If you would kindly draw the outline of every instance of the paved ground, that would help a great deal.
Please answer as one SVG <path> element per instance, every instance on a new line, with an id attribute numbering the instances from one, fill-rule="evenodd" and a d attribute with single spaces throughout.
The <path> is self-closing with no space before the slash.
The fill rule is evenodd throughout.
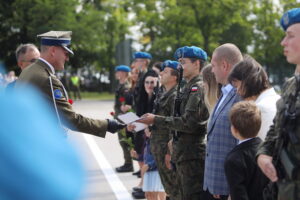
<path id="1" fill-rule="evenodd" d="M 82 200 L 127 200 L 132 199 L 131 194 L 131 188 L 137 185 L 140 179 L 130 173 L 116 174 L 114 168 L 123 164 L 124 160 L 121 152 L 121 148 L 118 142 L 118 139 L 116 134 L 107 133 L 106 137 L 104 138 L 97 137 L 82 133 L 72 131 L 69 135 L 69 140 L 76 145 L 86 168 L 87 176 L 87 186 L 83 195 Z M 100 119 L 111 118 L 110 113 L 113 109 L 113 101 L 107 101 L 81 100 L 83 101 L 77 101 L 72 105 L 75 111 L 88 117 Z M 136 171 L 138 168 L 136 161 L 134 164 Z"/>

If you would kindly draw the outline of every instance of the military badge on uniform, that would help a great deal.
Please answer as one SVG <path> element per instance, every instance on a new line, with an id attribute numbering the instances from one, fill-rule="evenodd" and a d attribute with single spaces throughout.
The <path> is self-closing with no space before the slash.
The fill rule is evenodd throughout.
<path id="1" fill-rule="evenodd" d="M 55 99 L 61 99 L 63 96 L 62 92 L 58 89 L 54 90 L 54 95 Z"/>

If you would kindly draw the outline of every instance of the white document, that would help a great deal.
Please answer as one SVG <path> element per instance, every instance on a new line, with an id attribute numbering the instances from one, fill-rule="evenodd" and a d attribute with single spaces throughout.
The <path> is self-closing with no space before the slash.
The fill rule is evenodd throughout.
<path id="1" fill-rule="evenodd" d="M 141 118 L 136 115 L 136 114 L 132 112 L 129 112 L 124 114 L 118 115 L 118 119 L 120 119 L 123 123 L 128 124 L 132 124 L 136 126 L 134 130 L 136 132 L 143 130 L 148 126 L 142 123 L 137 122 L 135 122 Z"/>

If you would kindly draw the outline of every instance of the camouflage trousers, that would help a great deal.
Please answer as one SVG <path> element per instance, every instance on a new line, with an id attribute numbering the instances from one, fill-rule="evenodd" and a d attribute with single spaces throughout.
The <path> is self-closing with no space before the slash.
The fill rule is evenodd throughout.
<path id="1" fill-rule="evenodd" d="M 180 189 L 182 197 L 183 200 L 200 200 L 204 198 L 203 196 L 204 194 L 203 188 L 204 168 L 204 160 L 196 159 L 192 160 L 189 160 L 183 161 L 176 163 L 176 169 L 177 169 L 176 173 L 178 174 L 179 180 Z"/>
<path id="2" fill-rule="evenodd" d="M 157 167 L 162 183 L 166 192 L 169 196 L 171 200 L 181 200 L 180 193 L 180 189 L 177 183 L 178 179 L 176 174 L 175 171 L 168 169 L 165 164 L 165 156 L 167 153 L 167 142 L 151 141 L 151 151 L 154 157 Z"/>
<path id="3" fill-rule="evenodd" d="M 125 162 L 125 164 L 132 164 L 132 159 L 130 154 L 130 150 L 129 146 L 126 142 L 122 141 L 122 139 L 127 137 L 128 136 L 124 136 L 121 132 L 118 132 L 118 137 L 120 145 L 122 149 Z"/>

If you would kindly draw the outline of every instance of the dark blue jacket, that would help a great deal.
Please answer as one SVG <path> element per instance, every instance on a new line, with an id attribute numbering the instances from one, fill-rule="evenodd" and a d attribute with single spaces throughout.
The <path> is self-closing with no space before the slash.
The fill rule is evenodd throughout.
<path id="1" fill-rule="evenodd" d="M 152 171 L 157 170 L 157 167 L 153 156 L 150 149 L 150 140 L 148 137 L 146 140 L 144 151 L 144 163 L 148 165 L 149 167 L 148 171 Z"/>

